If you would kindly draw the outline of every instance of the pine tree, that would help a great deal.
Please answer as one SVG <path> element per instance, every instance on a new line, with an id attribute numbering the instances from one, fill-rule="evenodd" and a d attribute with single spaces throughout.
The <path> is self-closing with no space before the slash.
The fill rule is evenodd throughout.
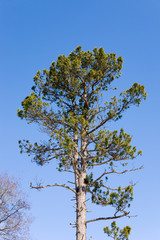
<path id="1" fill-rule="evenodd" d="M 119 131 L 110 131 L 105 128 L 110 122 L 119 120 L 126 109 L 133 105 L 139 106 L 142 99 L 146 99 L 146 95 L 143 84 L 134 83 L 132 87 L 116 96 L 109 98 L 113 90 L 112 83 L 114 80 L 120 77 L 123 61 L 122 57 L 117 57 L 114 53 L 106 54 L 103 48 L 94 48 L 93 52 L 89 51 L 83 51 L 81 47 L 77 47 L 69 56 L 61 55 L 58 57 L 57 62 L 52 62 L 50 69 L 42 72 L 38 71 L 34 79 L 33 91 L 22 103 L 22 110 L 18 110 L 18 115 L 21 119 L 25 119 L 30 123 L 37 123 L 48 134 L 49 138 L 47 143 L 41 144 L 36 143 L 32 144 L 27 140 L 19 141 L 21 151 L 33 156 L 33 160 L 37 164 L 42 166 L 47 163 L 53 160 L 57 161 L 59 172 L 68 172 L 74 175 L 74 189 L 71 185 L 61 184 L 56 184 L 44 186 L 40 185 L 30 187 L 38 189 L 50 186 L 58 186 L 63 187 L 73 192 L 76 200 L 76 240 L 86 240 L 86 227 L 89 223 L 102 220 L 107 220 L 120 218 L 129 215 L 128 207 L 133 199 L 133 184 L 123 187 L 113 188 L 109 187 L 109 175 L 122 174 L 140 169 L 141 167 L 134 169 L 127 167 L 128 162 L 132 160 L 143 152 L 137 151 L 135 146 L 131 146 L 131 136 L 122 129 Z M 86 219 L 86 194 L 91 197 L 91 202 L 103 206 L 111 206 L 116 210 L 113 216 L 98 217 L 95 219 Z M 121 230 L 124 236 L 130 233 L 129 227 Z M 112 233 L 113 227 L 117 227 L 113 221 L 111 230 L 104 230 L 108 235 Z M 101 174 L 97 177 L 97 169 L 103 170 Z"/>

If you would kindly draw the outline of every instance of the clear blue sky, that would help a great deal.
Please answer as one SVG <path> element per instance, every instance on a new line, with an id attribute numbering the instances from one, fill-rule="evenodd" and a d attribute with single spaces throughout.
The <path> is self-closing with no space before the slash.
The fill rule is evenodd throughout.
<path id="1" fill-rule="evenodd" d="M 160 65 L 160 0 L 141 0 L 137 1 L 125 0 L 93 0 L 69 1 L 61 0 L 57 1 L 51 0 L 0 0 L 0 101 L 0 108 L 1 112 L 0 123 L 0 173 L 6 172 L 21 179 L 21 185 L 30 200 L 32 208 L 31 212 L 34 219 L 31 230 L 32 240 L 61 240 L 65 239 L 75 240 L 75 233 L 69 223 L 74 221 L 74 213 L 73 202 L 69 199 L 73 196 L 64 189 L 49 189 L 39 192 L 29 189 L 29 183 L 39 179 L 46 183 L 65 182 L 65 177 L 57 173 L 53 164 L 43 168 L 36 166 L 26 155 L 19 155 L 18 140 L 23 138 L 33 140 L 43 139 L 43 135 L 36 125 L 31 126 L 17 118 L 16 114 L 21 102 L 31 91 L 32 79 L 38 69 L 49 68 L 51 62 L 57 59 L 58 54 L 69 54 L 77 45 L 82 45 L 84 50 L 91 50 L 95 47 L 103 47 L 106 52 L 114 52 L 124 57 L 124 66 L 119 87 L 123 90 L 128 88 L 132 83 L 137 82 L 145 85 L 148 93 L 147 101 L 143 102 L 140 108 L 133 107 L 126 112 L 122 120 L 116 123 L 115 127 L 122 127 L 133 136 L 133 142 L 138 148 L 143 150 L 143 155 L 137 164 L 145 164 L 144 170 L 127 176 L 128 181 L 133 180 L 138 183 L 135 189 L 135 199 L 131 209 L 133 215 L 139 214 L 137 218 L 119 220 L 120 225 L 129 225 L 133 228 L 130 240 L 140 240 L 159 239 L 159 225 L 160 207 L 159 203 L 160 193 L 160 156 L 159 151 L 160 147 L 160 77 L 159 73 Z M 104 240 L 108 237 L 103 233 L 102 228 L 107 225 L 107 221 L 88 225 L 88 239 L 91 235 L 93 240 Z M 94 208 L 94 216 L 108 215 L 108 208 Z"/>

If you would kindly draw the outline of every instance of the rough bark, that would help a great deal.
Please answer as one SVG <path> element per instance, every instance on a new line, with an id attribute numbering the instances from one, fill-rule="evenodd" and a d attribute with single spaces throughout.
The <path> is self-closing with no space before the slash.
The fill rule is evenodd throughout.
<path id="1" fill-rule="evenodd" d="M 76 236 L 76 240 L 86 240 L 86 193 L 84 184 L 84 180 L 86 175 L 84 172 L 82 172 L 79 177 L 79 181 L 78 182 L 79 186 L 77 188 L 77 194 L 76 203 L 77 207 L 76 216 L 77 219 L 76 220 L 77 229 Z"/>
<path id="2" fill-rule="evenodd" d="M 87 146 L 86 139 L 86 131 L 85 127 L 82 127 L 81 132 L 81 158 L 79 162 L 79 169 L 78 184 L 76 187 L 77 194 L 76 201 L 76 223 L 77 229 L 76 236 L 76 240 L 86 240 L 86 186 L 85 182 L 86 176 L 86 168 L 87 170 L 86 163 L 87 150 L 86 147 Z M 78 144 L 77 147 L 78 149 Z"/>

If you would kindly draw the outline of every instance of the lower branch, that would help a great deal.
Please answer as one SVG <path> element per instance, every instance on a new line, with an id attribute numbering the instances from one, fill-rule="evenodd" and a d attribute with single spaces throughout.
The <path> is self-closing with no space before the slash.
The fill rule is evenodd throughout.
<path id="1" fill-rule="evenodd" d="M 105 217 L 107 218 L 104 217 L 93 219 L 86 221 L 86 224 L 92 222 L 103 220 L 108 220 L 120 218 L 128 215 L 130 212 L 125 212 L 124 210 L 124 214 L 116 216 L 110 217 Z"/>
<path id="2" fill-rule="evenodd" d="M 42 185 L 37 186 L 33 186 L 31 182 L 30 184 L 30 187 L 33 189 L 37 189 L 37 190 L 48 187 L 55 187 L 56 186 L 65 188 L 69 190 L 70 190 L 76 194 L 77 194 L 75 190 L 74 189 L 70 187 L 65 185 L 66 184 L 56 184 L 41 186 Z"/>

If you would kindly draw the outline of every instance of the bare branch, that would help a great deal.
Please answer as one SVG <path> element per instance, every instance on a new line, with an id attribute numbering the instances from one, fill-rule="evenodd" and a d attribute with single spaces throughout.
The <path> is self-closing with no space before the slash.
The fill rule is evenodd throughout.
<path id="1" fill-rule="evenodd" d="M 73 192 L 75 193 L 73 194 L 77 194 L 75 190 L 72 188 L 64 184 L 56 184 L 41 186 L 42 185 L 37 186 L 33 186 L 31 182 L 30 184 L 30 187 L 33 189 L 37 189 L 38 190 L 44 188 L 51 187 L 55 187 L 56 186 L 65 188 L 72 191 Z"/>
<path id="2" fill-rule="evenodd" d="M 116 216 L 110 217 L 102 217 L 93 219 L 86 221 L 86 224 L 92 222 L 98 221 L 105 220 L 117 219 L 128 215 L 130 212 L 128 212 L 124 211 L 124 214 Z"/>
<path id="3" fill-rule="evenodd" d="M 112 188 L 99 183 L 98 184 L 98 185 L 105 188 L 109 190 L 116 191 L 118 191 L 118 188 Z M 135 182 L 135 184 L 132 184 L 128 185 L 133 187 L 137 184 Z M 124 188 L 121 188 L 121 190 L 125 190 L 125 186 Z"/>
<path id="4" fill-rule="evenodd" d="M 121 171 L 123 172 L 118 172 L 114 169 L 113 171 L 105 173 L 108 174 L 114 173 L 119 174 L 123 174 L 127 172 L 130 172 L 139 170 L 144 168 L 144 166 L 141 166 L 141 167 L 133 169 L 127 170 Z"/>

